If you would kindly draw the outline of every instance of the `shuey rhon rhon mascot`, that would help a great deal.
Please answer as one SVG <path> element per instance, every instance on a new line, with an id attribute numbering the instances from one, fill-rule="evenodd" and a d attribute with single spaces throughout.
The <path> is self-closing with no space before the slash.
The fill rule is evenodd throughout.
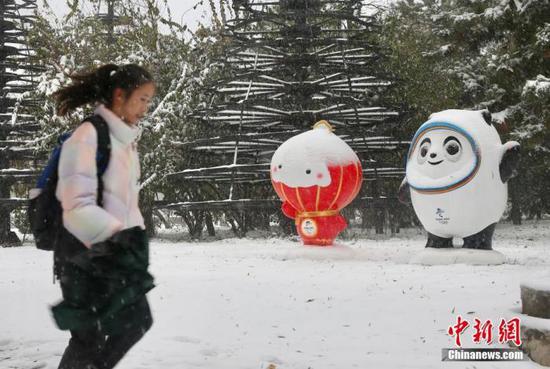
<path id="1" fill-rule="evenodd" d="M 428 121 L 421 126 L 413 137 L 409 150 L 406 167 L 406 177 L 401 185 L 399 197 L 405 202 L 410 192 L 410 200 L 419 219 L 428 233 L 427 247 L 438 248 L 451 248 L 453 237 L 464 239 L 463 249 L 492 250 L 492 238 L 495 226 L 504 212 L 507 201 L 507 181 L 514 176 L 519 159 L 519 143 L 512 141 L 502 144 L 498 133 L 493 125 L 490 111 L 445 110 L 431 115 Z"/>
<path id="2" fill-rule="evenodd" d="M 324 246 L 331 245 L 338 234 L 347 227 L 347 221 L 338 212 L 347 205 L 356 197 L 360 190 L 362 182 L 362 167 L 359 159 L 353 150 L 340 138 L 333 133 L 330 124 L 325 121 L 319 121 L 313 129 L 295 136 L 284 142 L 275 152 L 272 158 L 270 174 L 273 186 L 279 197 L 283 201 L 282 210 L 285 215 L 295 220 L 297 230 L 305 245 L 313 245 Z"/>

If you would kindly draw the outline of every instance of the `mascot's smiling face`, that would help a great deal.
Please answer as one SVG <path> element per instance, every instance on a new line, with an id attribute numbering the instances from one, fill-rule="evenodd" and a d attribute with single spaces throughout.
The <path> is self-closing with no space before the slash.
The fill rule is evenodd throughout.
<path id="1" fill-rule="evenodd" d="M 284 146 L 282 150 L 278 150 L 273 157 L 271 167 L 271 176 L 273 181 L 282 183 L 290 187 L 308 187 L 316 185 L 323 187 L 330 185 L 331 181 L 330 173 L 326 163 L 322 157 L 310 155 L 311 149 L 306 146 L 302 147 L 298 146 L 288 150 Z"/>
<path id="2" fill-rule="evenodd" d="M 420 192 L 446 192 L 462 186 L 469 182 L 475 175 L 480 164 L 481 154 L 474 139 L 466 131 L 454 124 L 445 122 L 431 122 L 422 126 L 416 134 L 412 141 L 407 163 L 407 179 L 411 187 Z"/>
<path id="3" fill-rule="evenodd" d="M 448 176 L 453 173 L 460 172 L 460 169 L 471 164 L 475 159 L 475 155 L 473 148 L 468 139 L 458 132 L 446 129 L 434 129 L 423 135 L 413 154 L 413 159 L 418 167 L 418 171 L 431 178 L 435 179 Z"/>
<path id="4" fill-rule="evenodd" d="M 359 162 L 357 155 L 343 140 L 331 132 L 326 125 L 320 124 L 311 130 L 292 137 L 283 143 L 275 152 L 272 158 L 270 172 L 272 181 L 282 183 L 290 187 L 307 187 L 316 186 L 325 187 L 330 185 L 332 181 L 329 166 L 341 166 Z"/>

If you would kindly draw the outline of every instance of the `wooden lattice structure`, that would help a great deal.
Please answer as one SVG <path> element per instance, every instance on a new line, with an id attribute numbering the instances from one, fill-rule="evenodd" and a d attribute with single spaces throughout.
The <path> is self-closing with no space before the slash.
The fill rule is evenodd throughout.
<path id="1" fill-rule="evenodd" d="M 25 42 L 25 35 L 33 20 L 32 12 L 36 7 L 36 0 L 0 0 L 0 7 L 0 109 L 0 245 L 17 245 L 20 241 L 10 227 L 10 214 L 14 209 L 26 204 L 24 197 L 15 195 L 13 190 L 15 185 L 19 183 L 27 183 L 36 179 L 37 171 L 29 168 L 29 164 L 35 157 L 35 150 L 33 137 L 40 128 L 31 115 L 25 114 L 26 109 L 38 103 L 26 94 L 33 89 L 36 84 L 36 76 L 39 69 L 33 65 L 32 60 L 33 53 L 28 48 Z"/>
<path id="2" fill-rule="evenodd" d="M 37 137 L 42 128 L 33 116 L 25 113 L 29 109 L 42 102 L 29 98 L 28 92 L 35 88 L 38 74 L 44 71 L 44 66 L 38 64 L 33 52 L 26 45 L 25 38 L 27 30 L 32 26 L 33 12 L 37 7 L 36 0 L 0 0 L 0 5 L 2 12 L 0 36 L 0 45 L 2 51 L 0 57 L 0 181 L 0 245 L 16 245 L 21 242 L 10 228 L 10 214 L 13 210 L 27 205 L 27 198 L 14 193 L 14 187 L 20 185 L 20 192 L 25 192 L 34 185 L 43 167 L 46 163 L 48 151 L 37 147 Z M 97 11 L 96 17 L 107 24 L 108 30 L 105 37 L 112 42 L 114 35 L 114 25 L 119 18 L 114 11 L 114 0 L 108 0 L 106 4 L 106 12 Z"/>
<path id="3" fill-rule="evenodd" d="M 270 186 L 269 162 L 273 153 L 285 140 L 312 127 L 317 120 L 325 119 L 335 127 L 336 131 L 359 155 L 363 163 L 365 183 L 360 198 L 353 204 L 358 207 L 373 206 L 378 207 L 391 206 L 397 185 L 386 183 L 403 177 L 403 170 L 395 152 L 403 149 L 404 143 L 387 134 L 398 125 L 398 113 L 383 106 L 381 96 L 391 84 L 385 74 L 377 68 L 381 53 L 371 37 L 379 30 L 375 20 L 361 0 L 233 0 L 236 17 L 228 22 L 225 29 L 230 42 L 227 53 L 221 62 L 226 77 L 216 83 L 212 90 L 212 105 L 197 113 L 207 128 L 209 137 L 179 144 L 185 151 L 211 158 L 209 162 L 217 164 L 170 174 L 168 178 L 183 186 L 215 188 L 214 191 L 195 192 L 198 196 L 160 202 L 157 206 L 182 211 L 202 210 L 209 211 L 224 209 L 244 211 L 261 208 L 278 208 L 280 204 Z"/>

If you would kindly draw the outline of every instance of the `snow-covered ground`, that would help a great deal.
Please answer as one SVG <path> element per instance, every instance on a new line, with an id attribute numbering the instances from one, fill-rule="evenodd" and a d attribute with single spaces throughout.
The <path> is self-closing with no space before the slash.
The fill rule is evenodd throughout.
<path id="1" fill-rule="evenodd" d="M 493 247 L 507 256 L 507 263 L 499 266 L 422 266 L 408 264 L 411 257 L 423 249 L 425 241 L 420 230 L 407 230 L 394 238 L 367 235 L 364 239 L 343 241 L 335 248 L 306 248 L 291 240 L 277 239 L 231 239 L 200 243 L 156 240 L 152 242 L 152 272 L 156 277 L 157 286 L 149 295 L 155 321 L 153 328 L 116 369 L 171 368 L 260 369 L 274 363 L 278 369 L 367 368 L 508 368 L 519 369 L 540 367 L 532 362 L 441 362 L 441 348 L 454 347 L 454 340 L 446 332 L 460 314 L 473 324 L 474 318 L 491 319 L 496 326 L 500 318 L 520 306 L 519 282 L 550 270 L 550 221 L 528 223 L 520 227 L 504 224 L 498 225 Z M 60 298 L 59 286 L 52 284 L 51 255 L 28 246 L 19 248 L 0 248 L 0 368 L 56 368 L 69 334 L 57 330 L 49 314 L 48 306 Z M 472 328 L 462 335 L 463 347 L 490 347 L 472 343 Z M 491 347 L 506 347 L 494 343 Z"/>

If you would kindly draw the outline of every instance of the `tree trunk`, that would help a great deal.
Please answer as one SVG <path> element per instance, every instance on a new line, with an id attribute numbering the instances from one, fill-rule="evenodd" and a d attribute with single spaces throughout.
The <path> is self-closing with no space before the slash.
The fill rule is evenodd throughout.
<path id="1" fill-rule="evenodd" d="M 212 214 L 210 212 L 206 212 L 205 215 L 205 222 L 207 230 L 209 236 L 215 236 L 215 228 L 213 222 Z"/>
<path id="2" fill-rule="evenodd" d="M 510 192 L 511 210 L 510 217 L 514 225 L 521 225 L 522 217 L 521 208 L 520 204 L 521 200 L 517 187 L 512 180 L 510 181 L 509 188 Z"/>
<path id="3" fill-rule="evenodd" d="M 369 220 L 369 213 L 368 208 L 363 208 L 360 210 L 361 214 L 361 229 L 368 229 L 370 225 Z"/>
<path id="4" fill-rule="evenodd" d="M 245 237 L 248 230 L 247 217 L 246 213 L 239 211 L 232 211 L 232 213 L 231 218 L 229 223 L 230 223 L 232 230 L 236 236 L 240 238 Z"/>
<path id="5" fill-rule="evenodd" d="M 281 210 L 278 210 L 277 216 L 279 220 L 279 225 L 284 235 L 288 236 L 293 235 L 297 235 L 297 231 L 296 229 L 294 220 L 291 219 L 287 217 L 283 214 Z"/>
<path id="6" fill-rule="evenodd" d="M 258 219 L 260 223 L 259 224 L 259 228 L 266 231 L 270 231 L 271 230 L 270 223 L 270 214 L 267 210 L 260 213 Z"/>
<path id="7" fill-rule="evenodd" d="M 143 211 L 144 224 L 145 224 L 147 235 L 150 237 L 154 237 L 156 234 L 156 229 L 154 220 L 153 216 L 153 212 L 151 208 L 144 208 Z"/>
<path id="8" fill-rule="evenodd" d="M 389 209 L 389 224 L 391 231 L 392 235 L 401 233 L 400 232 L 400 214 L 402 214 L 403 213 L 398 210 L 400 210 L 399 208 Z"/>
<path id="9" fill-rule="evenodd" d="M 376 234 L 384 234 L 384 223 L 386 218 L 384 209 L 378 208 L 375 211 L 376 215 L 375 224 L 375 230 Z"/>
<path id="10" fill-rule="evenodd" d="M 204 216 L 202 211 L 192 210 L 194 211 L 181 212 L 180 214 L 182 218 L 187 225 L 189 234 L 192 239 L 198 239 L 201 237 L 204 224 L 203 222 Z"/>
<path id="11" fill-rule="evenodd" d="M 172 225 L 170 221 L 165 215 L 162 211 L 157 209 L 153 211 L 154 215 L 156 215 L 163 224 L 164 224 L 165 228 L 170 229 L 172 228 Z"/>
<path id="12" fill-rule="evenodd" d="M 11 208 L 0 205 L 0 246 L 7 247 L 20 246 L 21 242 L 15 232 L 11 231 L 11 225 L 10 220 Z M 0 184 L 0 199 L 7 199 L 11 198 L 10 188 L 10 184 L 6 183 L 8 181 L 2 181 Z M 9 161 L 0 158 L 0 169 L 9 168 Z"/>

